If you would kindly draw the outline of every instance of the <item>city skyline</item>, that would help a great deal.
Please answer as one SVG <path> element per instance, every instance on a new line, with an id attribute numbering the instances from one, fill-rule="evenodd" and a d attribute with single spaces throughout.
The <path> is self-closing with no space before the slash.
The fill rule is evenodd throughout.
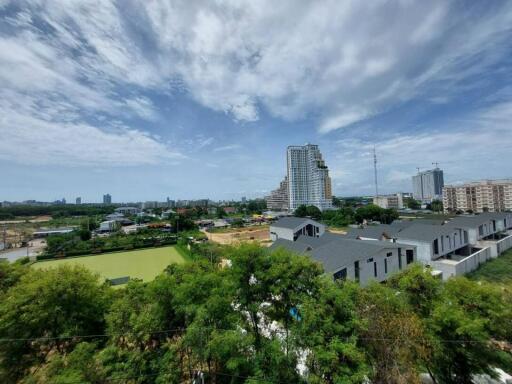
<path id="1" fill-rule="evenodd" d="M 410 181 L 419 166 L 423 171 L 436 161 L 444 171 L 446 185 L 474 180 L 512 178 L 507 160 L 511 141 L 512 93 L 510 82 L 512 63 L 512 2 L 496 1 L 491 4 L 466 1 L 451 3 L 440 1 L 367 4 L 363 2 L 304 3 L 284 2 L 277 8 L 270 2 L 241 4 L 184 3 L 171 8 L 160 2 L 122 5 L 113 1 L 66 3 L 55 1 L 50 8 L 31 0 L 0 1 L 0 73 L 1 114 L 0 129 L 0 200 L 55 200 L 64 197 L 71 203 L 79 195 L 83 202 L 99 202 L 106 190 L 118 201 L 208 198 L 218 200 L 263 197 L 280 184 L 286 164 L 281 153 L 290 144 L 318 143 L 330 171 L 334 196 L 372 195 L 374 191 L 372 153 L 375 144 L 379 163 L 379 194 L 411 190 Z M 358 25 L 361 19 L 374 21 Z"/>

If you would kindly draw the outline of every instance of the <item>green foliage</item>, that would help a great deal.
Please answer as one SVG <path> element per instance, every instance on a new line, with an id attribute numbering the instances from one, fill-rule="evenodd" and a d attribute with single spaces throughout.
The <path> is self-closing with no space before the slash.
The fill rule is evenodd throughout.
<path id="1" fill-rule="evenodd" d="M 0 207 L 0 215 L 4 215 L 10 217 L 27 217 L 45 215 L 49 215 L 55 218 L 79 216 L 89 216 L 110 214 L 110 213 L 114 212 L 115 206 L 113 205 L 77 205 L 71 204 L 69 205 L 55 205 L 43 206 L 19 205 L 8 207 Z"/>
<path id="2" fill-rule="evenodd" d="M 364 288 L 351 281 L 335 282 L 307 257 L 281 249 L 271 252 L 254 244 L 231 247 L 206 244 L 191 244 L 191 262 L 183 265 L 171 265 L 152 282 L 131 281 L 125 288 L 116 289 L 100 284 L 98 278 L 80 267 L 38 271 L 21 264 L 0 263 L 0 339 L 10 341 L 0 343 L 0 382 L 18 382 L 26 384 L 83 382 L 93 384 L 114 381 L 133 383 L 175 383 L 190 382 L 195 370 L 203 370 L 207 382 L 224 383 L 361 383 L 366 382 L 398 384 L 419 383 L 419 373 L 428 371 L 438 383 L 469 383 L 474 374 L 491 373 L 493 367 L 512 367 L 510 355 L 498 348 L 498 342 L 512 342 L 512 291 L 509 286 L 499 286 L 458 278 L 443 282 L 433 277 L 430 270 L 416 264 L 382 284 L 371 284 Z M 303 376 L 296 371 L 299 360 L 308 368 Z M 219 264 L 222 259 L 229 259 L 232 265 L 224 268 Z M 84 339 L 79 335 L 93 335 Z"/>
<path id="3" fill-rule="evenodd" d="M 469 274 L 468 277 L 473 280 L 482 280 L 490 282 L 505 283 L 512 284 L 512 250 L 509 250 L 498 258 L 492 260 L 482 265 L 475 271 Z"/>
<path id="4" fill-rule="evenodd" d="M 297 217 L 309 217 L 315 220 L 319 220 L 322 216 L 322 213 L 318 207 L 312 205 L 308 206 L 302 205 L 295 210 L 294 215 Z"/>
<path id="5" fill-rule="evenodd" d="M 349 207 L 344 207 L 346 208 L 341 208 L 337 210 L 327 210 L 322 213 L 322 221 L 328 225 L 334 227 L 345 227 L 354 222 L 354 210 Z"/>
<path id="6" fill-rule="evenodd" d="M 413 198 L 405 198 L 404 200 L 404 204 L 407 208 L 411 209 L 416 210 L 421 208 L 421 203 L 415 199 Z"/>
<path id="7" fill-rule="evenodd" d="M 354 215 L 354 218 L 357 223 L 361 223 L 366 220 L 369 221 L 378 221 L 384 224 L 389 224 L 395 220 L 399 218 L 398 212 L 393 209 L 385 209 L 373 204 L 370 204 L 363 207 L 357 208 Z"/>
<path id="8" fill-rule="evenodd" d="M 18 377 L 30 366 L 43 358 L 44 352 L 55 348 L 61 351 L 69 350 L 76 344 L 72 337 L 74 335 L 92 335 L 104 333 L 104 316 L 109 298 L 107 287 L 99 284 L 98 277 L 83 268 L 60 267 L 52 270 L 31 270 L 20 278 L 19 282 L 5 293 L 0 303 L 0 338 L 17 339 L 21 340 L 8 343 L 0 343 L 0 377 Z M 44 337 L 31 343 L 23 339 Z"/>

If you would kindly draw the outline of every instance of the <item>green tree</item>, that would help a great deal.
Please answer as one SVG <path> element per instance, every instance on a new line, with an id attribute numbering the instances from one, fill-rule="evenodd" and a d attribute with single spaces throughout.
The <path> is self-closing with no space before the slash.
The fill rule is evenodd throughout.
<path id="1" fill-rule="evenodd" d="M 467 384 L 472 383 L 472 376 L 476 374 L 487 374 L 494 378 L 496 374 L 493 368 L 505 364 L 510 364 L 510 359 L 491 342 L 491 337 L 499 336 L 503 337 L 510 329 L 510 309 L 499 288 L 473 282 L 465 278 L 454 278 L 445 283 L 441 299 L 436 305 L 431 315 L 426 321 L 427 327 L 432 334 L 434 347 L 433 352 L 426 365 L 432 375 L 438 383 L 456 384 Z"/>
<path id="2" fill-rule="evenodd" d="M 325 278 L 321 281 L 317 294 L 308 298 L 299 308 L 299 317 L 297 327 L 297 345 L 310 352 L 307 356 L 306 364 L 308 369 L 308 382 L 313 384 L 328 383 L 362 383 L 369 372 L 365 359 L 364 351 L 358 345 L 357 335 L 362 325 L 358 319 L 355 304 L 359 288 L 357 284 L 347 282 L 341 285 L 334 283 L 331 279 Z"/>
<path id="3" fill-rule="evenodd" d="M 99 278 L 84 268 L 63 266 L 58 268 L 46 270 L 31 270 L 22 276 L 18 283 L 9 289 L 0 302 L 0 338 L 15 339 L 21 340 L 0 344 L 0 377 L 6 382 L 11 382 L 20 377 L 31 365 L 44 360 L 45 354 L 54 349 L 61 351 L 69 350 L 76 342 L 74 335 L 91 335 L 104 333 L 104 316 L 109 300 L 108 287 L 99 283 Z M 34 341 L 23 341 L 23 339 L 42 338 Z"/>
<path id="4" fill-rule="evenodd" d="M 416 210 L 421 208 L 421 203 L 415 199 L 413 198 L 405 198 L 404 201 L 405 206 L 410 209 Z"/>

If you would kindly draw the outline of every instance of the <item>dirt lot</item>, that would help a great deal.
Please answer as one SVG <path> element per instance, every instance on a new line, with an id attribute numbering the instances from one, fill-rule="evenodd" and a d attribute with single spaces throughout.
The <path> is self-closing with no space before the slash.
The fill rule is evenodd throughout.
<path id="1" fill-rule="evenodd" d="M 215 242 L 221 244 L 237 244 L 243 242 L 251 241 L 255 241 L 261 243 L 270 243 L 269 230 L 269 226 L 252 226 L 254 227 L 238 228 L 233 228 L 232 230 L 220 233 L 214 233 L 204 232 L 210 241 Z"/>

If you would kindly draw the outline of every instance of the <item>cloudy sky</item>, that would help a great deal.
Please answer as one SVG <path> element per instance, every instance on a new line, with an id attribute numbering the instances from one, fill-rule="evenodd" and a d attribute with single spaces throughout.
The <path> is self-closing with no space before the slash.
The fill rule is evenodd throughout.
<path id="1" fill-rule="evenodd" d="M 114 201 L 202 198 L 225 199 L 262 196 L 277 186 L 285 172 L 285 149 L 289 144 L 319 143 L 332 175 L 335 194 L 342 196 L 373 193 L 372 147 L 377 146 L 380 190 L 387 192 L 411 190 L 410 175 L 439 161 L 448 183 L 475 179 L 512 177 L 512 1 L 285 1 L 218 1 L 0 0 L 0 200 L 49 199 L 82 197 L 87 202 L 100 201 L 103 193 L 111 192 Z"/>

